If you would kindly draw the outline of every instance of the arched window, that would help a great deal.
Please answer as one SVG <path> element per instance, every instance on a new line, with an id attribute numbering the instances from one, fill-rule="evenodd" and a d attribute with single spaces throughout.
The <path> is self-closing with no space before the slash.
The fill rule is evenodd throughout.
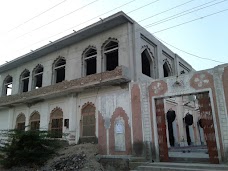
<path id="1" fill-rule="evenodd" d="M 29 81 L 30 73 L 26 68 L 22 73 L 20 78 L 22 79 L 20 79 L 21 83 L 21 92 L 27 92 L 29 88 Z"/>
<path id="2" fill-rule="evenodd" d="M 105 64 L 106 71 L 110 71 L 115 69 L 119 64 L 118 59 L 119 61 L 118 57 L 119 59 L 118 55 L 118 51 L 119 47 L 118 46 L 118 42 L 117 42 L 113 40 L 112 40 L 105 44 L 103 51 L 104 49 L 104 66 Z"/>
<path id="3" fill-rule="evenodd" d="M 12 87 L 13 83 L 12 85 L 13 81 L 13 80 L 12 76 L 10 76 L 8 75 L 5 79 L 3 83 L 3 96 L 8 96 L 12 94 Z"/>
<path id="4" fill-rule="evenodd" d="M 33 71 L 33 84 L 32 88 L 34 89 L 38 89 L 38 88 L 42 87 L 43 75 L 43 66 L 39 64 L 39 65 L 36 66 Z"/>
<path id="5" fill-rule="evenodd" d="M 24 114 L 22 113 L 20 114 L 19 114 L 16 120 L 16 129 L 21 130 L 25 130 L 25 122 L 26 118 Z"/>
<path id="6" fill-rule="evenodd" d="M 61 109 L 57 107 L 58 108 L 53 109 L 50 116 L 50 129 L 53 134 L 53 137 L 56 138 L 62 138 L 62 134 L 63 122 L 63 113 L 62 109 Z"/>
<path id="7" fill-rule="evenodd" d="M 95 109 L 94 105 L 93 105 L 89 103 L 90 104 L 86 104 L 82 109 L 82 113 L 81 126 L 81 136 L 84 137 L 95 137 Z"/>
<path id="8" fill-rule="evenodd" d="M 33 130 L 39 130 L 40 126 L 40 114 L 36 111 L 35 111 L 31 114 L 30 119 L 30 129 Z"/>
<path id="9" fill-rule="evenodd" d="M 60 57 L 56 59 L 53 65 L 53 79 L 54 83 L 58 83 L 64 81 L 65 79 L 65 68 L 66 62 L 65 58 L 61 57 Z"/>
<path id="10" fill-rule="evenodd" d="M 97 65 L 96 61 L 97 55 L 97 50 L 94 48 L 88 48 L 84 54 L 83 57 L 84 55 L 84 74 L 85 76 L 93 74 L 97 73 L 96 72 L 96 66 L 97 68 L 96 64 Z"/>
<path id="11" fill-rule="evenodd" d="M 172 75 L 171 67 L 170 67 L 168 62 L 165 62 L 163 65 L 163 69 L 164 77 L 167 77 Z"/>
<path id="12" fill-rule="evenodd" d="M 141 54 L 142 69 L 142 73 L 148 76 L 153 78 L 154 76 L 154 64 L 151 56 L 149 51 L 147 50 L 149 49 L 145 49 Z"/>

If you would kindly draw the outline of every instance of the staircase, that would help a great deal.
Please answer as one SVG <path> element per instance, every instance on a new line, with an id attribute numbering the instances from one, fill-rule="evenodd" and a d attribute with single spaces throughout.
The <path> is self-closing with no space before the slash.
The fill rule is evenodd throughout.
<path id="1" fill-rule="evenodd" d="M 135 171 L 137 170 L 138 171 L 228 171 L 228 165 L 218 164 L 208 164 L 190 163 L 172 163 L 160 162 L 156 162 L 154 163 L 150 163 L 139 166 L 136 169 L 135 167 Z"/>

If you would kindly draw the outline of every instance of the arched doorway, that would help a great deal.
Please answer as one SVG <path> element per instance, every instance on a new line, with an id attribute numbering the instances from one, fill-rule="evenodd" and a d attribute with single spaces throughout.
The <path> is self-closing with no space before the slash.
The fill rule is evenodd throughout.
<path id="1" fill-rule="evenodd" d="M 81 113 L 81 136 L 80 138 L 82 141 L 91 142 L 91 141 L 94 142 L 95 134 L 95 130 L 96 126 L 95 121 L 95 111 L 96 109 L 94 105 L 90 103 L 86 103 L 82 108 Z"/>

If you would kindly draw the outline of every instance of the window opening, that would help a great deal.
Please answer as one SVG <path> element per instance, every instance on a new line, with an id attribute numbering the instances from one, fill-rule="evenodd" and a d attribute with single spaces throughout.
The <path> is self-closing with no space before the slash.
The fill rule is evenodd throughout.
<path id="1" fill-rule="evenodd" d="M 54 68 L 55 76 L 55 83 L 57 83 L 61 82 L 65 80 L 65 70 L 66 60 L 62 58 L 60 58 L 55 64 Z"/>
<path id="2" fill-rule="evenodd" d="M 118 65 L 118 43 L 113 41 L 109 42 L 104 48 L 104 52 L 106 59 L 106 70 L 109 71 L 114 70 Z"/>
<path id="3" fill-rule="evenodd" d="M 35 112 L 35 113 L 31 115 L 30 120 L 30 129 L 33 130 L 39 130 L 40 126 L 40 116 L 38 112 Z"/>
<path id="4" fill-rule="evenodd" d="M 25 130 L 25 115 L 24 114 L 20 114 L 17 118 L 16 123 L 16 127 L 17 129 L 22 131 Z"/>
<path id="5" fill-rule="evenodd" d="M 183 70 L 179 73 L 181 74 L 185 74 L 185 71 Z"/>
<path id="6" fill-rule="evenodd" d="M 4 95 L 8 96 L 12 94 L 12 86 L 13 78 L 11 76 L 7 76 L 7 77 L 4 82 L 4 93 L 3 91 Z"/>
<path id="7" fill-rule="evenodd" d="M 165 77 L 171 76 L 171 72 L 169 68 L 167 63 L 165 62 L 163 65 L 164 78 Z"/>
<path id="8" fill-rule="evenodd" d="M 43 68 L 44 67 L 40 66 L 36 68 L 34 72 L 34 83 L 33 87 L 34 89 L 38 89 L 38 88 L 42 87 L 42 83 L 43 73 Z"/>
<path id="9" fill-rule="evenodd" d="M 91 49 L 87 51 L 84 58 L 85 62 L 84 61 L 86 75 L 88 75 L 95 74 L 96 72 L 96 63 L 97 51 L 95 49 Z"/>
<path id="10" fill-rule="evenodd" d="M 56 109 L 51 115 L 51 127 L 50 127 L 52 134 L 53 138 L 62 138 L 62 134 L 63 122 L 63 113 L 60 109 Z"/>
<path id="11" fill-rule="evenodd" d="M 150 56 L 147 55 L 149 55 L 147 51 L 148 50 L 144 50 L 141 55 L 142 65 L 142 73 L 150 77 L 151 77 L 151 63 L 149 59 Z"/>
<path id="12" fill-rule="evenodd" d="M 28 90 L 29 84 L 29 80 L 30 72 L 27 70 L 23 72 L 25 73 L 22 74 L 21 80 L 22 88 L 22 92 L 27 92 Z"/>

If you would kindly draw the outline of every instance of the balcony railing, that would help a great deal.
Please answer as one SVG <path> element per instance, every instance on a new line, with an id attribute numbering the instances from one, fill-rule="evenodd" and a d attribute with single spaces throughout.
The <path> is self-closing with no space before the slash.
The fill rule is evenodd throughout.
<path id="1" fill-rule="evenodd" d="M 16 104 L 25 103 L 30 104 L 41 101 L 55 97 L 59 97 L 63 95 L 66 95 L 71 93 L 75 93 L 82 92 L 83 90 L 95 87 L 111 85 L 116 84 L 126 83 L 131 81 L 131 79 L 129 69 L 123 66 L 118 66 L 115 70 L 94 74 L 81 78 L 68 81 L 66 80 L 62 82 L 53 85 L 42 87 L 38 89 L 32 90 L 28 92 L 25 92 L 18 94 L 8 96 L 0 97 L 0 107 L 2 107 L 6 106 L 7 107 Z"/>

